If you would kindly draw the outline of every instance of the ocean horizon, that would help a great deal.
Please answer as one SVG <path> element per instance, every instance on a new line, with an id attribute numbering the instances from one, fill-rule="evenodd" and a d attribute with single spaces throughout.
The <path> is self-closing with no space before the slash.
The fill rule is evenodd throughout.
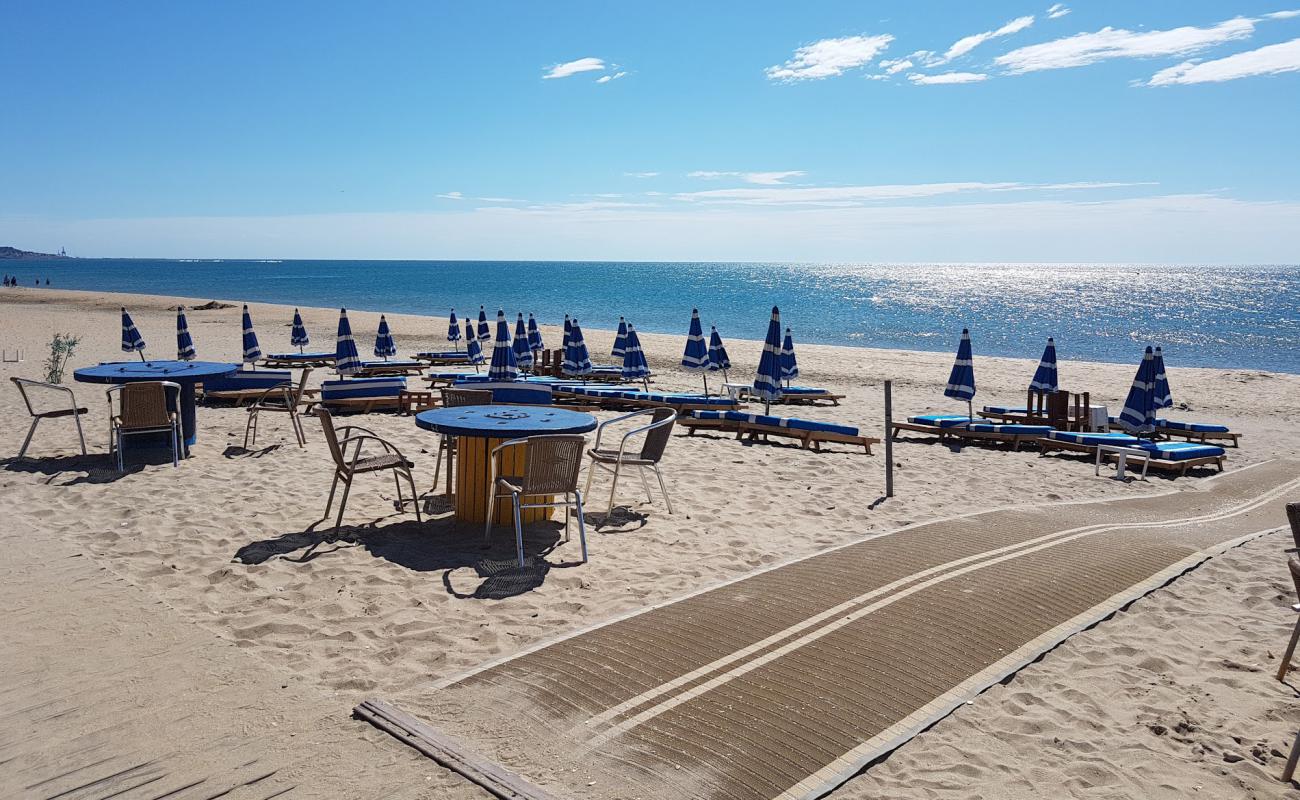
<path id="1" fill-rule="evenodd" d="M 976 355 L 1038 358 L 1048 335 L 1055 337 L 1060 358 L 1136 364 L 1146 344 L 1164 346 L 1168 366 L 1249 369 L 1300 374 L 1300 265 L 1037 264 L 869 264 L 709 262 L 297 260 L 255 259 L 73 259 L 6 261 L 0 271 L 17 276 L 21 287 L 49 279 L 51 288 L 164 295 L 445 316 L 453 307 L 461 317 L 478 314 L 478 306 L 534 315 L 544 324 L 559 324 L 567 313 L 589 328 L 614 328 L 622 315 L 644 332 L 684 335 L 694 306 L 706 325 L 716 325 L 724 338 L 762 339 L 771 305 L 778 305 L 797 342 L 940 352 L 955 350 L 962 327 L 970 328 Z"/>

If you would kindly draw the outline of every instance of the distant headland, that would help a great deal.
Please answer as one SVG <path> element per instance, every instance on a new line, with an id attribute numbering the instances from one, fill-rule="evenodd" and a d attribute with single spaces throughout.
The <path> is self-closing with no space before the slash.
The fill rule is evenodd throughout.
<path id="1" fill-rule="evenodd" d="M 0 260 L 39 260 L 52 259 L 71 258 L 62 250 L 57 254 L 43 253 L 23 250 L 9 246 L 0 246 Z"/>

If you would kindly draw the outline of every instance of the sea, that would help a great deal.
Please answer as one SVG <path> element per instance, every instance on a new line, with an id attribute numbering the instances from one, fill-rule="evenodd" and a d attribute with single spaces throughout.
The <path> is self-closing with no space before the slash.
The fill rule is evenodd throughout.
<path id="1" fill-rule="evenodd" d="M 1055 338 L 1060 358 L 1136 364 L 1147 344 L 1163 346 L 1168 366 L 1227 368 L 1300 373 L 1300 265 L 1023 264 L 829 264 L 704 262 L 580 262 L 73 259 L 0 262 L 0 271 L 15 275 L 25 287 L 49 278 L 51 288 L 111 291 L 446 316 L 453 307 L 460 317 L 503 308 L 512 321 L 516 312 L 533 313 L 543 324 L 557 324 L 570 313 L 586 328 L 613 329 L 623 315 L 641 331 L 685 335 L 693 307 L 699 309 L 706 330 L 715 324 L 724 338 L 763 339 L 774 304 L 797 342 L 932 351 L 955 351 L 963 326 L 970 329 L 976 355 L 1038 358 L 1049 335 Z"/>

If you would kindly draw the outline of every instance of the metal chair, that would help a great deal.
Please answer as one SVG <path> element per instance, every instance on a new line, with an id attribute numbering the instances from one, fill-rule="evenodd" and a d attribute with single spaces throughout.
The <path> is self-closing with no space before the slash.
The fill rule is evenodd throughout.
<path id="1" fill-rule="evenodd" d="M 441 393 L 442 407 L 456 407 L 492 404 L 492 391 L 482 389 L 442 388 Z M 448 471 L 446 478 L 446 496 L 453 496 L 453 487 L 452 461 L 455 448 L 455 438 L 442 433 L 439 438 L 439 449 L 435 463 L 435 473 L 430 492 L 436 491 L 443 458 L 445 454 Z"/>
<path id="2" fill-rule="evenodd" d="M 490 475 L 484 541 L 490 541 L 496 499 L 509 496 L 512 501 L 519 567 L 524 567 L 524 556 L 521 511 L 525 509 L 564 507 L 565 511 L 565 542 L 569 541 L 569 527 L 570 509 L 576 509 L 581 546 L 582 564 L 588 560 L 581 492 L 577 486 L 586 439 L 581 435 L 542 435 L 508 441 L 494 448 L 490 455 Z M 501 458 L 503 451 L 516 447 L 524 448 L 524 466 L 521 475 L 502 475 Z M 548 499 L 543 502 L 524 503 L 522 499 L 532 496 L 550 497 L 563 494 L 563 501 Z"/>
<path id="3" fill-rule="evenodd" d="M 305 435 L 298 412 L 311 368 L 303 368 L 296 386 L 288 382 L 267 388 L 248 408 L 248 416 L 243 447 L 247 450 L 251 444 L 255 445 L 260 412 L 276 412 L 288 414 L 293 432 L 300 447 L 305 447 Z"/>
<path id="4" fill-rule="evenodd" d="M 114 385 L 106 391 L 110 414 L 110 457 L 115 454 L 118 471 L 124 471 L 124 442 L 127 437 L 163 433 L 170 434 L 173 468 L 178 467 L 181 449 L 180 396 L 181 387 L 178 383 L 167 381 L 149 381 Z M 118 398 L 117 411 L 114 412 L 114 396 Z"/>
<path id="5" fill-rule="evenodd" d="M 15 377 L 9 378 L 18 389 L 32 418 L 32 423 L 17 458 L 23 458 L 40 420 L 71 416 L 75 422 L 83 455 L 88 454 L 83 431 L 80 421 L 80 415 L 88 413 L 88 409 L 77 406 L 75 395 L 70 388 L 65 386 Z M 66 393 L 69 403 L 68 407 L 61 407 L 38 411 L 37 408 L 45 408 L 48 404 L 37 401 L 34 405 L 33 398 L 27 394 L 29 390 L 43 391 L 48 390 Z"/>
<path id="6" fill-rule="evenodd" d="M 341 480 L 345 486 L 332 535 L 338 535 L 353 479 L 359 474 L 392 470 L 398 496 L 397 505 L 400 512 L 405 503 L 399 479 L 404 476 L 410 486 L 417 522 L 421 522 L 417 493 L 411 472 L 411 464 L 396 447 L 370 430 L 357 425 L 350 425 L 335 429 L 331 413 L 323 408 L 316 408 L 315 413 L 321 421 L 322 427 L 334 464 L 334 475 L 324 517 L 328 519 L 337 486 Z M 367 442 L 375 442 L 383 448 L 383 453 L 362 457 L 363 444 Z M 347 452 L 350 445 L 353 449 L 350 458 Z"/>
<path id="7" fill-rule="evenodd" d="M 587 453 L 591 460 L 585 490 L 589 494 L 593 476 L 598 467 L 612 474 L 607 516 L 612 514 L 616 489 L 623 467 L 636 467 L 649 501 L 653 501 L 652 492 L 645 476 L 646 469 L 653 472 L 657 479 L 669 514 L 674 512 L 659 465 L 670 437 L 677 415 L 672 408 L 651 408 L 624 415 L 604 422 L 598 427 L 594 446 Z M 650 415 L 650 423 L 632 429 L 623 434 L 617 449 L 601 449 L 601 440 L 606 428 L 612 425 L 641 417 Z M 639 452 L 628 453 L 629 440 L 641 434 L 646 434 Z"/>

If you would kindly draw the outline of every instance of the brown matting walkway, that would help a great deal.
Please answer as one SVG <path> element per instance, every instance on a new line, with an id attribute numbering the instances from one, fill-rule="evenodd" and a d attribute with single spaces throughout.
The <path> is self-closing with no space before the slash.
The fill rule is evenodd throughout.
<path id="1" fill-rule="evenodd" d="M 401 699 L 402 708 L 463 747 L 562 798 L 809 798 L 823 795 L 961 704 L 1071 635 L 1228 547 L 1283 526 L 1285 502 L 1300 498 L 1300 463 L 1278 460 L 1217 476 L 1166 494 L 1121 500 L 1006 509 L 926 523 L 866 539 L 766 571 L 535 648 Z"/>

